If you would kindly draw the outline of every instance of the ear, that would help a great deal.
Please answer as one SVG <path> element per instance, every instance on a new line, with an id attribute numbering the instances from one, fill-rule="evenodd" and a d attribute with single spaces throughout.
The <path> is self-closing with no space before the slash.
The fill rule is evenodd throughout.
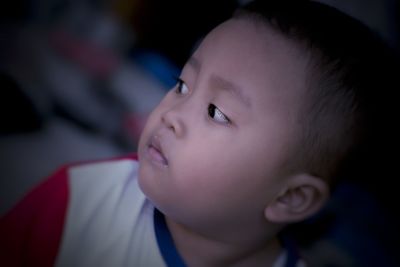
<path id="1" fill-rule="evenodd" d="M 300 221 L 316 213 L 325 203 L 329 195 L 329 186 L 323 179 L 307 174 L 301 174 L 289 178 L 285 188 L 273 201 L 268 204 L 264 211 L 265 218 L 271 222 L 278 223 L 287 223 Z"/>

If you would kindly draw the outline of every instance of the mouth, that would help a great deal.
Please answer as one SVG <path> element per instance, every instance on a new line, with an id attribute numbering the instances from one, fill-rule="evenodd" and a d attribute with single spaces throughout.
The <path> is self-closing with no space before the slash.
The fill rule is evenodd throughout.
<path id="1" fill-rule="evenodd" d="M 148 154 L 151 160 L 155 162 L 164 166 L 168 166 L 168 161 L 163 152 L 161 144 L 158 137 L 157 139 L 156 135 L 155 137 L 151 138 L 150 144 L 148 146 Z"/>

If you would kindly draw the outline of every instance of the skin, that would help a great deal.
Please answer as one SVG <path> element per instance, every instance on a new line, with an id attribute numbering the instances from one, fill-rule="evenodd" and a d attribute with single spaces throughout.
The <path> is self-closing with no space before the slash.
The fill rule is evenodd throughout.
<path id="1" fill-rule="evenodd" d="M 179 252 L 189 266 L 266 266 L 273 263 L 279 253 L 280 248 L 275 236 L 288 218 L 280 215 L 286 204 L 278 199 L 294 202 L 296 197 L 279 198 L 289 191 L 292 182 L 305 170 L 288 171 L 285 167 L 297 140 L 298 131 L 297 116 L 305 89 L 307 61 L 300 49 L 265 25 L 245 19 L 231 19 L 214 29 L 203 41 L 183 69 L 177 86 L 170 91 L 151 114 L 141 136 L 139 144 L 139 186 L 154 205 L 165 214 L 167 223 Z"/>

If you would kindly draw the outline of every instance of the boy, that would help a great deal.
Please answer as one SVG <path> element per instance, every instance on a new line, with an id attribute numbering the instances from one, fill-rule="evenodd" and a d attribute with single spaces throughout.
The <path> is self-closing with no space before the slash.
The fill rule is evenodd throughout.
<path id="1" fill-rule="evenodd" d="M 290 4 L 264 3 L 255 1 L 208 34 L 184 67 L 175 88 L 170 91 L 151 115 L 140 138 L 137 163 L 136 157 L 65 167 L 30 194 L 1 221 L 1 264 L 8 266 L 260 266 L 305 266 L 296 251 L 279 233 L 288 224 L 306 219 L 320 210 L 328 198 L 331 184 L 346 173 L 351 157 L 369 136 L 367 116 L 370 109 L 369 90 L 380 79 L 372 77 L 369 61 L 381 58 L 372 54 L 368 59 L 363 57 L 374 49 L 375 39 L 357 22 L 331 8 L 314 2 L 298 1 Z"/>

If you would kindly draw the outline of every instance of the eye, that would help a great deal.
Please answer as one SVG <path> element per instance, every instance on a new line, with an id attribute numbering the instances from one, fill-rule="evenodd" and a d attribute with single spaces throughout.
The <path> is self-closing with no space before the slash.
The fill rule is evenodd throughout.
<path id="1" fill-rule="evenodd" d="M 183 80 L 179 78 L 177 78 L 177 83 L 175 91 L 178 94 L 184 95 L 187 94 L 189 91 L 189 89 Z"/>
<path id="2" fill-rule="evenodd" d="M 230 119 L 223 113 L 213 104 L 209 104 L 208 109 L 208 115 L 215 121 L 219 123 L 221 123 L 225 124 L 230 123 Z"/>

